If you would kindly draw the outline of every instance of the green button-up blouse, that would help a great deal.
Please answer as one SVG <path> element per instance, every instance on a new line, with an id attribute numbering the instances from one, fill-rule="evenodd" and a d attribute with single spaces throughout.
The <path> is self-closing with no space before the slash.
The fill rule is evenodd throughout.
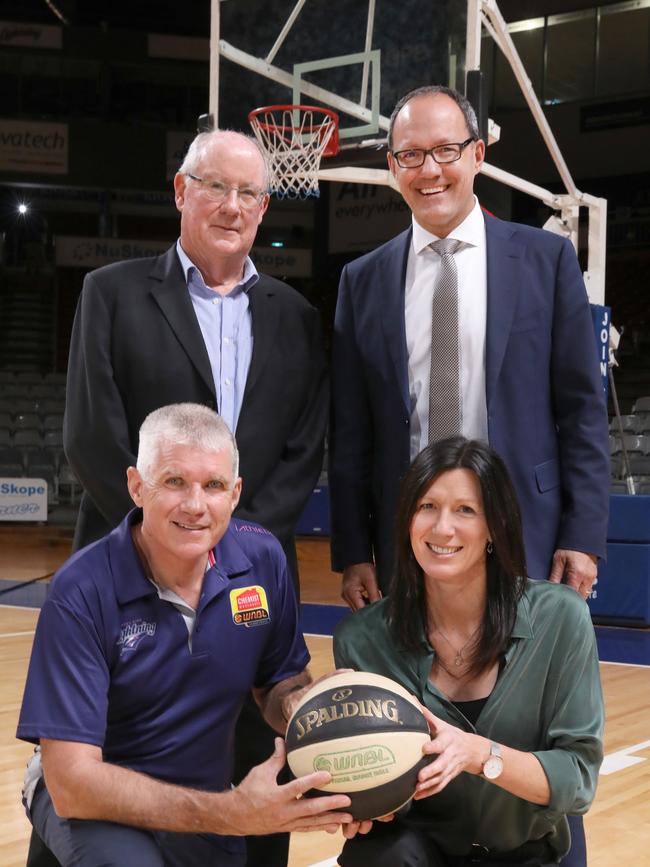
<path id="1" fill-rule="evenodd" d="M 436 716 L 468 732 L 473 732 L 518 750 L 534 752 L 547 775 L 551 793 L 549 806 L 535 805 L 509 793 L 477 775 L 462 772 L 441 793 L 415 803 L 404 820 L 425 830 L 443 851 L 451 855 L 467 854 L 474 843 L 494 852 L 512 852 L 523 846 L 525 852 L 538 848 L 558 858 L 570 848 L 566 813 L 586 813 L 594 797 L 602 753 L 604 711 L 595 637 L 587 605 L 576 592 L 563 585 L 528 580 L 520 603 L 511 639 L 497 682 L 474 726 L 429 679 L 435 652 L 416 623 L 423 649 L 419 654 L 399 649 L 388 627 L 386 599 L 359 611 L 339 624 L 334 641 L 335 665 L 373 672 L 392 678 L 416 695 Z"/>

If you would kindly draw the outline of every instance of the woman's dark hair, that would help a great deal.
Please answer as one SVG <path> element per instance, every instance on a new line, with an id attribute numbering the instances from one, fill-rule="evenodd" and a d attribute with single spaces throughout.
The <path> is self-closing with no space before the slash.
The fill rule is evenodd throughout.
<path id="1" fill-rule="evenodd" d="M 474 473 L 481 488 L 484 513 L 493 547 L 492 553 L 487 555 L 487 599 L 482 628 L 474 644 L 469 672 L 477 675 L 496 661 L 507 649 L 517 613 L 517 603 L 524 589 L 526 570 L 520 511 L 516 494 L 507 470 L 501 458 L 485 443 L 460 437 L 453 437 L 426 447 L 415 459 L 402 482 L 398 499 L 395 524 L 396 548 L 395 566 L 387 605 L 390 627 L 398 643 L 406 649 L 421 652 L 423 648 L 416 625 L 422 624 L 425 637 L 428 632 L 427 610 L 423 572 L 413 553 L 410 537 L 410 527 L 419 502 L 435 479 L 444 472 L 456 469 L 467 469 Z"/>

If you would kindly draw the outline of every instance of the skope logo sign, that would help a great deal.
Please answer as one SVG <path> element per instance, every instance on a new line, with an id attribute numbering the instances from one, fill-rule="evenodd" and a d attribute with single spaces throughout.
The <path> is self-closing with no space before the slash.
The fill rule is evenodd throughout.
<path id="1" fill-rule="evenodd" d="M 21 478 L 0 478 L 0 521 L 42 521 L 47 520 L 47 484 L 44 479 Z"/>

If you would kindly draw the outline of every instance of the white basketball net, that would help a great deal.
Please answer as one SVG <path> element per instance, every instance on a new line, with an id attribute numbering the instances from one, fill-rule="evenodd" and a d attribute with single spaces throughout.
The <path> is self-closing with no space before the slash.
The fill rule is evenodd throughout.
<path id="1" fill-rule="evenodd" d="M 329 115 L 309 109 L 289 108 L 264 111 L 249 119 L 255 135 L 268 157 L 271 176 L 269 189 L 280 198 L 304 198 L 312 196 L 319 197 L 318 174 L 321 158 L 336 128 L 336 123 Z"/>

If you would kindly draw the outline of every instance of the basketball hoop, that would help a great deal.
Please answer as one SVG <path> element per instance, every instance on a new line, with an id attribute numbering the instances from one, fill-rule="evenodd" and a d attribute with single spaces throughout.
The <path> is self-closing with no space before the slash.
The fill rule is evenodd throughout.
<path id="1" fill-rule="evenodd" d="M 321 158 L 335 155 L 339 152 L 338 117 L 335 111 L 314 106 L 286 104 L 257 108 L 249 113 L 248 118 L 256 138 L 268 157 L 271 176 L 269 189 L 280 198 L 303 198 L 319 196 L 318 174 Z"/>

